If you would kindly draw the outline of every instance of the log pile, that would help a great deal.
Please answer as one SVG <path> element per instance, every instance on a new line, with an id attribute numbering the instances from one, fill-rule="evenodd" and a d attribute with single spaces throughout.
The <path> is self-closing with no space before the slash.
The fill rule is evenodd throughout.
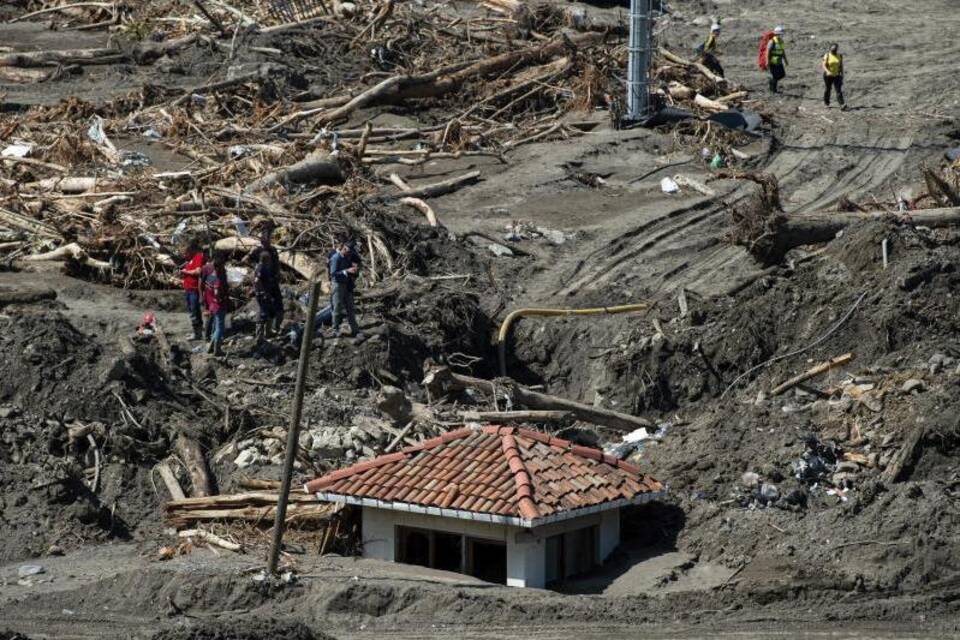
<path id="1" fill-rule="evenodd" d="M 164 509 L 166 520 L 173 526 L 177 528 L 193 527 L 202 522 L 245 522 L 267 526 L 272 526 L 275 517 L 278 492 L 274 491 L 253 491 L 237 494 L 212 496 L 174 500 L 165 504 Z M 328 521 L 342 510 L 342 506 L 328 503 L 319 503 L 314 496 L 293 490 L 290 495 L 286 522 L 290 525 L 316 525 Z"/>
<path id="2" fill-rule="evenodd" d="M 200 236 L 204 244 L 240 254 L 248 249 L 258 224 L 277 229 L 289 278 L 313 278 L 335 236 L 348 233 L 374 249 L 376 263 L 393 266 L 380 279 L 402 274 L 402 266 L 379 222 L 386 213 L 410 224 L 442 225 L 443 213 L 425 201 L 483 178 L 474 170 L 448 181 L 399 189 L 389 176 L 399 168 L 474 156 L 492 156 L 506 162 L 508 153 L 523 145 L 584 135 L 563 116 L 575 110 L 592 111 L 620 93 L 626 50 L 622 34 L 595 28 L 555 7 L 495 1 L 466 16 L 447 4 L 332 3 L 330 13 L 297 20 L 268 3 L 238 0 L 233 2 L 80 3 L 70 7 L 31 5 L 19 20 L 45 20 L 76 28 L 118 28 L 126 36 L 97 48 L 54 51 L 22 51 L 0 54 L 6 80 L 21 73 L 24 82 L 56 83 L 65 69 L 121 64 L 148 69 L 198 55 L 240 66 L 191 84 L 162 84 L 168 76 L 150 71 L 160 82 L 96 105 L 77 98 L 0 117 L 0 255 L 64 262 L 72 273 L 124 287 L 153 288 L 175 286 L 183 239 Z M 721 108 L 736 87 L 707 73 L 697 64 L 663 51 L 657 69 L 665 98 L 705 113 Z M 398 104 L 432 124 L 389 127 L 372 125 L 369 118 Z M 174 157 L 174 168 L 154 162 L 160 154 Z M 148 25 L 152 36 L 146 39 L 134 25 Z M 323 60 L 323 74 L 316 74 L 315 60 Z"/>

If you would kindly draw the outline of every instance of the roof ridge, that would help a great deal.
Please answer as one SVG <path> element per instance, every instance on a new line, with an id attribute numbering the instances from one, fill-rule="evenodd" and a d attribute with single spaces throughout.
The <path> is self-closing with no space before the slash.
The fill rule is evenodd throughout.
<path id="1" fill-rule="evenodd" d="M 641 471 L 638 467 L 612 455 L 605 453 L 602 449 L 575 444 L 571 441 L 548 435 L 538 431 L 522 427 L 516 427 L 514 432 L 518 435 L 529 438 L 547 445 L 565 449 L 576 455 L 592 459 L 596 461 L 610 465 L 632 474 L 641 475 Z"/>
<path id="2" fill-rule="evenodd" d="M 533 486 L 532 479 L 523 462 L 514 434 L 517 429 L 513 427 L 502 427 L 497 429 L 497 433 L 500 437 L 502 450 L 508 464 L 509 469 L 513 473 L 516 487 L 519 513 L 521 517 L 530 520 L 539 518 L 541 514 L 533 499 Z"/>
<path id="3" fill-rule="evenodd" d="M 435 447 L 473 434 L 475 430 L 469 426 L 461 429 L 452 431 L 405 448 L 397 452 L 380 456 L 331 472 L 304 484 L 304 492 L 313 493 L 327 485 L 349 476 L 405 459 L 411 454 Z"/>

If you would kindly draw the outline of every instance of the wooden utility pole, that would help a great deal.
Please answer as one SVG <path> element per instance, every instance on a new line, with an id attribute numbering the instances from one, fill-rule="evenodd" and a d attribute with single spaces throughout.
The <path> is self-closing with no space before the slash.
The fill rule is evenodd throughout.
<path id="1" fill-rule="evenodd" d="M 318 300 L 321 294 L 321 281 L 315 280 L 312 286 L 304 333 L 302 337 L 294 401 L 291 414 L 282 479 L 278 500 L 272 542 L 268 564 L 268 572 L 276 575 L 284 530 L 287 507 L 294 464 L 298 448 L 304 394 L 314 331 Z"/>

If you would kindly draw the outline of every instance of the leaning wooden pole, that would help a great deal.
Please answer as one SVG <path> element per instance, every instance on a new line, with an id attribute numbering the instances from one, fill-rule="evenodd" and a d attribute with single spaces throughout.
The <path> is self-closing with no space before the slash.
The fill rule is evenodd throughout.
<path id="1" fill-rule="evenodd" d="M 321 292 L 320 280 L 315 280 L 312 285 L 308 313 L 301 345 L 294 401 L 292 409 L 281 484 L 278 500 L 272 542 L 268 564 L 268 572 L 276 575 L 284 529 L 293 469 L 298 447 L 303 401 L 308 370 L 318 302 Z"/>

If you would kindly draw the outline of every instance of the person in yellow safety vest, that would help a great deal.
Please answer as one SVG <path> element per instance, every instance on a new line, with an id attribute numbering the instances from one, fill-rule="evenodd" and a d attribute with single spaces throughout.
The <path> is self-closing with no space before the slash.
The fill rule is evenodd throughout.
<path id="1" fill-rule="evenodd" d="M 721 28 L 719 23 L 713 23 L 711 27 L 710 33 L 702 46 L 701 55 L 701 62 L 711 71 L 720 77 L 724 77 L 724 71 L 717 57 L 718 51 L 718 38 L 720 34 Z"/>
<path id="2" fill-rule="evenodd" d="M 774 28 L 774 35 L 768 43 L 767 52 L 768 68 L 771 75 L 769 86 L 772 93 L 777 93 L 779 81 L 786 77 L 785 68 L 787 62 L 787 58 L 783 41 L 784 27 L 779 25 Z"/>
<path id="3" fill-rule="evenodd" d="M 832 89 L 836 91 L 837 99 L 841 107 L 841 110 L 845 110 L 845 102 L 842 89 L 844 72 L 843 65 L 843 56 L 838 51 L 838 43 L 832 43 L 829 50 L 824 56 L 822 64 L 823 76 L 825 86 L 824 99 L 824 104 L 828 107 L 830 106 Z"/>

